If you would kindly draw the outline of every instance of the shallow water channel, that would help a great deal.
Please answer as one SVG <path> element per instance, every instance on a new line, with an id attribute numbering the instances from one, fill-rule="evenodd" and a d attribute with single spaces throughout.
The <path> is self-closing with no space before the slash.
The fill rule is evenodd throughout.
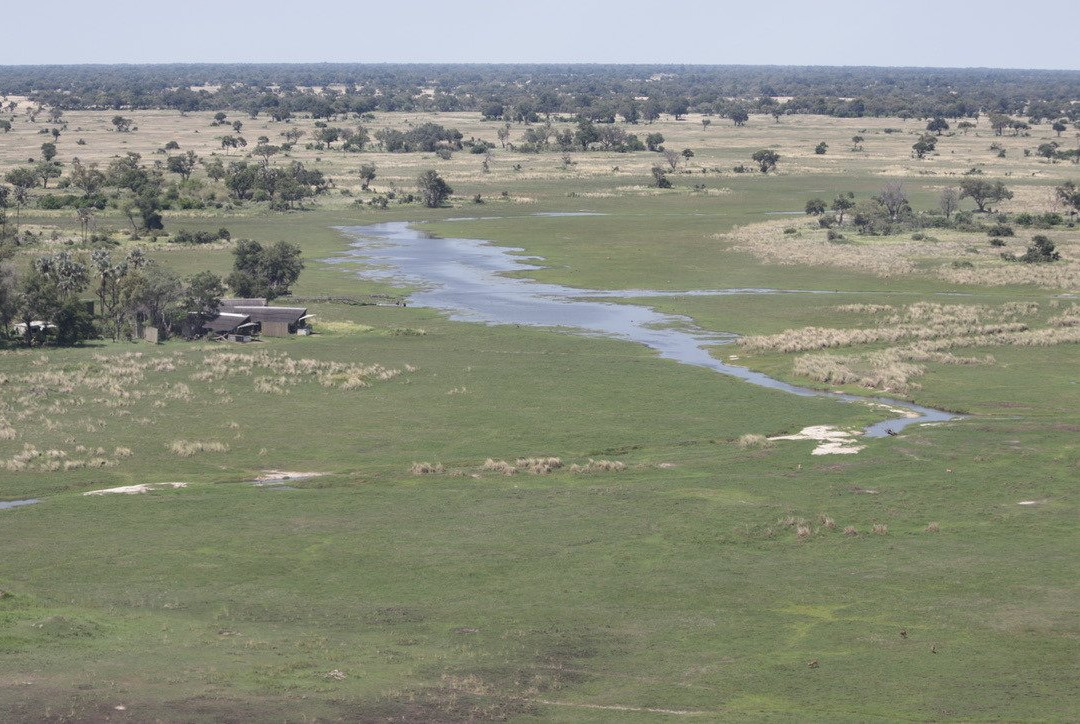
<path id="1" fill-rule="evenodd" d="M 606 298 L 639 298 L 700 295 L 730 296 L 756 294 L 825 294 L 831 292 L 816 290 L 734 289 L 684 291 L 632 290 L 619 291 L 578 289 L 505 274 L 544 268 L 531 262 L 539 258 L 520 255 L 521 249 L 498 246 L 486 241 L 432 236 L 406 222 L 390 222 L 360 227 L 342 227 L 342 231 L 355 240 L 348 257 L 340 261 L 364 260 L 372 267 L 360 273 L 367 278 L 387 280 L 417 288 L 409 297 L 409 304 L 446 311 L 452 320 L 494 324 L 511 324 L 549 327 L 636 342 L 656 350 L 662 358 L 709 369 L 765 387 L 803 396 L 831 397 L 844 402 L 876 402 L 907 411 L 906 416 L 885 420 L 865 429 L 866 436 L 879 437 L 914 424 L 955 419 L 960 416 L 888 398 L 868 398 L 795 386 L 739 366 L 726 363 L 710 355 L 709 347 L 733 343 L 739 335 L 704 331 L 683 316 L 660 313 L 650 307 L 600 301 Z"/>

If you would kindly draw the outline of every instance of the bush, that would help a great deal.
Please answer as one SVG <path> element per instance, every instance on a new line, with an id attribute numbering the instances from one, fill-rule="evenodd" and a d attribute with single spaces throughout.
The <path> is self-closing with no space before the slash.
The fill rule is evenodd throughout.
<path id="1" fill-rule="evenodd" d="M 1010 226 L 1003 224 L 997 224 L 987 229 L 987 233 L 991 236 L 996 237 L 1010 237 L 1015 236 L 1014 230 Z"/>
<path id="2" fill-rule="evenodd" d="M 222 240 L 228 240 L 232 237 L 230 233 L 227 229 L 221 228 L 218 232 L 200 231 L 190 231 L 183 229 L 179 230 L 172 238 L 173 242 L 181 244 L 191 244 L 196 245 L 207 244 Z"/>
<path id="3" fill-rule="evenodd" d="M 997 238 L 991 238 L 989 244 L 993 247 L 1003 247 L 1007 244 L 1003 239 Z"/>
<path id="4" fill-rule="evenodd" d="M 38 200 L 38 208 L 46 210 L 56 210 L 68 207 L 74 207 L 79 198 L 72 194 L 53 194 L 49 193 L 41 196 Z"/>

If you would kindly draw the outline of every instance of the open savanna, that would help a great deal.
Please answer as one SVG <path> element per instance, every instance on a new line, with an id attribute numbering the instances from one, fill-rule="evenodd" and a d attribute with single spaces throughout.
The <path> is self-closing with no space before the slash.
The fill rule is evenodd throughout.
<path id="1" fill-rule="evenodd" d="M 405 293 L 387 283 L 357 279 L 358 261 L 335 263 L 350 241 L 334 228 L 391 220 L 427 221 L 430 231 L 515 246 L 546 261 L 531 277 L 585 288 L 686 290 L 751 286 L 841 293 L 647 299 L 708 329 L 800 341 L 806 328 L 831 329 L 838 346 L 820 350 L 729 344 L 714 352 L 800 383 L 835 388 L 796 373 L 799 356 L 824 352 L 852 358 L 928 340 L 931 326 L 980 346 L 948 348 L 978 365 L 930 359 L 898 396 L 973 414 L 972 418 L 871 441 L 855 456 L 811 456 L 814 442 L 737 443 L 743 435 L 778 436 L 817 424 L 856 428 L 888 414 L 867 406 L 791 396 L 662 359 L 635 345 L 543 330 L 453 323 L 432 309 L 311 302 L 319 335 L 246 345 L 94 343 L 75 349 L 0 352 L 0 500 L 39 498 L 42 502 L 0 512 L 0 714 L 14 720 L 386 720 L 921 719 L 1071 719 L 1079 706 L 1076 670 L 1080 361 L 1075 343 L 1030 346 L 974 337 L 975 327 L 1005 323 L 1064 330 L 1075 289 L 952 278 L 936 273 L 956 259 L 994 264 L 986 234 L 947 237 L 899 274 L 838 258 L 786 265 L 739 242 L 739 232 L 793 244 L 826 242 L 801 213 L 779 222 L 768 212 L 801 211 L 807 199 L 851 190 L 863 198 L 901 179 L 916 210 L 933 207 L 939 189 L 976 164 L 1017 191 L 1013 210 L 1053 210 L 1053 186 L 1080 174 L 1071 163 L 1045 164 L 1021 152 L 1054 135 L 1045 124 L 1018 138 L 980 131 L 941 138 L 938 156 L 918 162 L 908 152 L 925 123 L 895 119 L 753 118 L 745 129 L 691 117 L 630 130 L 664 133 L 667 147 L 696 153 L 670 192 L 647 187 L 656 154 L 585 153 L 524 155 L 496 148 L 487 175 L 478 156 L 304 150 L 302 138 L 292 156 L 325 170 L 338 185 L 306 212 L 272 213 L 259 206 L 165 213 L 166 230 L 228 227 L 234 236 L 300 244 L 308 264 L 293 293 L 303 298 Z M 116 134 L 106 113 L 69 112 L 58 158 L 100 162 L 131 149 L 150 159 L 170 139 L 202 155 L 222 153 L 208 114 L 130 112 L 138 131 Z M 456 189 L 452 209 L 356 207 L 359 163 L 376 163 L 375 190 L 410 189 L 419 171 L 436 167 Z M 191 249 L 162 240 L 144 243 L 157 261 L 185 272 L 229 269 L 230 248 Z M 494 142 L 498 125 L 471 114 L 378 114 L 369 129 L 432 120 Z M 59 233 L 24 253 L 79 246 L 72 213 L 26 209 L 25 222 Z M 43 136 L 22 118 L 0 141 L 3 169 L 35 155 Z M 564 463 L 547 474 L 504 474 L 485 462 L 544 456 Z M 778 175 L 734 174 L 731 169 L 765 146 L 782 154 Z M 1020 251 L 1033 233 L 1048 233 L 1072 264 L 1075 229 L 1018 230 L 1007 248 Z M 268 469 L 325 473 L 278 488 L 250 484 Z M 139 495 L 82 495 L 105 487 L 186 482 Z M 246 137 L 277 136 L 285 126 L 238 115 Z M 622 462 L 625 470 L 570 471 L 591 459 Z M 899 245 L 909 239 L 849 235 L 852 245 Z M 105 210 L 97 228 L 122 232 L 128 219 Z M 543 219 L 534 212 L 580 210 L 605 216 Z M 988 149 L 995 140 L 1009 149 L 1004 160 Z M 414 462 L 443 472 L 413 475 Z M 848 150 L 857 133 L 866 151 Z"/>

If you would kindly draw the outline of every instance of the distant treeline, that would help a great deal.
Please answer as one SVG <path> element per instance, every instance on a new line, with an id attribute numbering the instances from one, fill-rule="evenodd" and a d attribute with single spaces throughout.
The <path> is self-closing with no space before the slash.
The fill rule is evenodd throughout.
<path id="1" fill-rule="evenodd" d="M 555 113 L 579 115 L 599 123 L 615 119 L 650 121 L 663 113 L 679 116 L 689 111 L 729 116 L 740 113 L 809 113 L 843 117 L 882 116 L 959 118 L 984 113 L 1025 115 L 1040 120 L 1080 117 L 1080 71 L 847 67 L 618 65 L 235 64 L 166 64 L 158 65 L 94 65 L 0 66 L 0 94 L 26 96 L 40 104 L 63 109 L 121 109 L 236 110 L 285 120 L 296 113 L 328 118 L 338 114 L 384 111 L 474 111 L 509 121 L 529 121 Z"/>

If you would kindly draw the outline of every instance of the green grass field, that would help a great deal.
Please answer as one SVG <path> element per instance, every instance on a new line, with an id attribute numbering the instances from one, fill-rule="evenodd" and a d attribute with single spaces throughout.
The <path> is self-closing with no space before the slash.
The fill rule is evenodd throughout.
<path id="1" fill-rule="evenodd" d="M 1076 345 L 961 347 L 961 355 L 993 355 L 993 363 L 959 365 L 930 360 L 903 398 L 972 414 L 971 418 L 868 441 L 857 455 L 812 455 L 813 441 L 739 445 L 741 435 L 787 435 L 816 424 L 858 428 L 887 415 L 869 406 L 788 395 L 666 360 L 637 345 L 527 328 L 466 324 L 422 308 L 311 303 L 320 334 L 248 345 L 92 343 L 81 348 L 0 351 L 0 454 L 0 500 L 41 499 L 0 513 L 0 713 L 3 720 L 485 720 L 646 721 L 686 717 L 710 720 L 1072 720 L 1080 706 L 1077 671 L 1080 436 L 1080 359 Z M 690 290 L 734 287 L 839 290 L 841 295 L 666 297 L 641 302 L 690 317 L 705 329 L 756 335 L 806 327 L 867 328 L 869 317 L 836 309 L 845 304 L 1040 305 L 1023 320 L 1038 328 L 1071 309 L 1066 288 L 961 285 L 923 272 L 894 278 L 839 267 L 768 264 L 717 236 L 849 189 L 866 196 L 891 179 L 904 179 L 914 207 L 929 208 L 944 177 L 984 162 L 989 177 L 1019 178 L 1015 211 L 1034 207 L 1077 167 L 1043 164 L 1018 152 L 1038 138 L 1006 138 L 1008 160 L 991 159 L 988 134 L 949 137 L 925 164 L 907 157 L 916 121 L 755 118 L 747 129 L 657 124 L 674 147 L 694 146 L 696 164 L 729 168 L 765 144 L 779 146 L 782 174 L 677 174 L 672 192 L 643 191 L 652 155 L 580 154 L 574 171 L 559 169 L 559 154 L 524 156 L 498 151 L 490 178 L 476 174 L 477 159 L 366 153 L 403 189 L 423 167 L 444 168 L 457 193 L 453 208 L 369 210 L 335 194 L 307 212 L 271 213 L 261 209 L 166 214 L 167 229 L 228 227 L 235 237 L 300 243 L 308 264 L 294 293 L 305 298 L 407 291 L 358 277 L 356 263 L 329 264 L 349 242 L 335 227 L 395 220 L 427 221 L 432 233 L 490 240 L 545 258 L 531 278 L 585 288 Z M 174 136 L 186 150 L 210 114 L 163 118 L 148 111 L 125 141 L 147 154 Z M 153 257 L 183 273 L 229 267 L 230 252 L 181 249 L 159 241 Z M 814 385 L 792 371 L 796 353 L 748 353 L 733 344 L 716 350 L 779 378 Z M 122 151 L 104 113 L 71 119 L 86 128 L 86 158 Z M 485 471 L 485 461 L 557 455 L 565 466 L 546 475 Z M 19 125 L 0 144 L 4 167 L 41 139 Z M 251 484 L 268 469 L 323 473 L 279 487 Z M 493 140 L 495 125 L 445 114 L 435 120 Z M 303 158 L 346 180 L 361 157 Z M 105 487 L 186 482 L 134 495 L 82 495 Z M 843 149 L 858 130 L 903 126 L 904 134 L 869 133 L 862 155 Z M 65 212 L 26 212 L 30 225 L 74 227 Z M 624 462 L 622 471 L 571 472 L 591 459 Z M 170 447 L 180 441 L 222 444 L 186 457 Z M 533 212 L 585 210 L 606 216 L 537 219 Z M 1048 231 L 1075 257 L 1076 229 Z M 444 465 L 441 474 L 411 474 L 418 462 Z M 127 219 L 104 213 L 98 226 L 122 228 Z M 820 158 L 811 149 L 824 138 L 834 150 Z M 422 121 L 387 115 L 374 125 Z M 881 352 L 884 343 L 836 353 Z M 472 215 L 505 218 L 446 222 Z M 716 193 L 690 191 L 699 180 Z"/>

